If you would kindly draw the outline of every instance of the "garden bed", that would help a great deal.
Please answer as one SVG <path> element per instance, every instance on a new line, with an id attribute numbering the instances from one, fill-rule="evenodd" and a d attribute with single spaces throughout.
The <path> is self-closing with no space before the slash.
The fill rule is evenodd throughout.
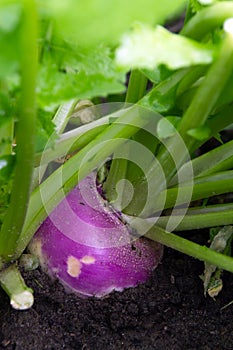
<path id="1" fill-rule="evenodd" d="M 38 270 L 27 273 L 25 277 L 29 286 L 35 290 L 35 304 L 31 310 L 20 312 L 13 310 L 9 305 L 6 295 L 1 290 L 0 313 L 1 326 L 0 341 L 0 349 L 15 350 L 53 350 L 68 349 L 104 350 L 113 349 L 174 350 L 185 349 L 189 350 L 200 349 L 215 349 L 228 350 L 232 348 L 233 329 L 232 324 L 232 305 L 225 307 L 232 299 L 233 275 L 224 271 L 223 277 L 224 289 L 215 300 L 204 296 L 202 282 L 199 276 L 203 271 L 203 263 L 187 256 L 166 248 L 164 258 L 148 283 L 132 289 L 114 293 L 103 299 L 81 299 L 72 294 L 67 295 L 60 284 L 51 281 L 45 274 Z M 203 232 L 200 231 L 200 241 L 203 241 Z"/>

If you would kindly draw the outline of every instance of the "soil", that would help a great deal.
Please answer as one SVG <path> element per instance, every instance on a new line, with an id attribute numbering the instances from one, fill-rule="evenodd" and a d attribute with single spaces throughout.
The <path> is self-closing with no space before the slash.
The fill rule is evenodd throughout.
<path id="1" fill-rule="evenodd" d="M 25 273 L 26 282 L 34 289 L 35 301 L 33 308 L 26 311 L 15 311 L 9 305 L 9 301 L 6 295 L 0 290 L 0 320 L 1 324 L 0 337 L 0 349 L 15 350 L 59 350 L 63 349 L 90 350 L 119 350 L 123 349 L 132 350 L 140 349 L 147 350 L 210 350 L 233 350 L 233 304 L 227 305 L 232 301 L 233 275 L 227 272 L 223 274 L 224 289 L 215 300 L 204 296 L 202 282 L 199 276 L 203 271 L 203 263 L 170 249 L 165 249 L 164 258 L 148 283 L 120 292 L 115 292 L 103 299 L 82 299 L 72 294 L 67 294 L 59 283 L 51 280 L 39 269 Z M 195 238 L 199 236 L 199 242 L 206 242 L 205 231 L 195 232 Z"/>

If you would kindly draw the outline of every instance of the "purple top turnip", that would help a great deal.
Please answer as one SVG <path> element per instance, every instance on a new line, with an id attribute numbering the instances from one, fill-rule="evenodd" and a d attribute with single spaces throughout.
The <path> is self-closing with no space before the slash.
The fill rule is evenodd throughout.
<path id="1" fill-rule="evenodd" d="M 38 257 L 43 268 L 50 276 L 58 278 L 68 289 L 85 296 L 92 296 L 101 297 L 115 290 L 120 292 L 125 288 L 132 287 L 144 282 L 150 277 L 153 270 L 158 264 L 161 258 L 163 250 L 161 245 L 143 238 L 135 239 L 130 228 L 122 221 L 119 213 L 115 212 L 101 196 L 96 185 L 95 172 L 83 179 L 62 201 L 42 224 L 28 247 Z"/>

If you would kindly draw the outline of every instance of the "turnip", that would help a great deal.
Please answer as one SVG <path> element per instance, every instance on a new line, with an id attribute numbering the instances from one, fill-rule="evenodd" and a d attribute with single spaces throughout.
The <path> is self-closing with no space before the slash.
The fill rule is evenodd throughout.
<path id="1" fill-rule="evenodd" d="M 132 287 L 144 282 L 150 277 L 153 270 L 158 264 L 162 256 L 163 250 L 162 245 L 143 238 L 138 238 L 128 225 L 122 221 L 120 214 L 112 209 L 100 194 L 96 184 L 95 173 L 92 173 L 79 183 L 53 211 L 40 227 L 29 246 L 30 250 L 38 257 L 43 268 L 50 276 L 58 278 L 68 289 L 85 296 L 103 297 L 114 290 L 121 291 L 125 288 Z"/>
<path id="2" fill-rule="evenodd" d="M 233 273 L 232 258 L 214 251 L 173 233 L 179 231 L 233 225 L 232 203 L 211 205 L 209 199 L 214 196 L 233 192 L 232 155 L 232 140 L 218 147 L 199 156 L 200 147 L 232 125 L 233 99 L 232 88 L 233 60 L 233 5 L 228 1 L 210 5 L 192 6 L 193 0 L 188 4 L 183 27 L 180 33 L 172 34 L 159 27 L 150 27 L 149 23 L 165 23 L 166 18 L 171 18 L 171 8 L 154 1 L 150 13 L 159 17 L 140 23 L 124 34 L 123 44 L 118 46 L 122 31 L 114 33 L 116 28 L 101 22 L 99 33 L 88 35 L 89 21 L 95 6 L 86 9 L 87 15 L 81 26 L 69 17 L 71 6 L 74 14 L 81 14 L 75 1 L 68 1 L 66 8 L 57 8 L 57 1 L 44 9 L 43 3 L 29 0 L 21 1 L 2 1 L 0 8 L 1 18 L 11 18 L 0 27 L 1 52 L 0 67 L 1 82 L 0 93 L 0 162 L 1 197 L 0 202 L 0 285 L 11 298 L 13 306 L 22 309 L 31 306 L 33 299 L 31 290 L 26 287 L 17 264 L 30 241 L 30 249 L 38 255 L 42 265 L 50 275 L 59 279 L 70 289 L 84 295 L 104 296 L 113 290 L 119 290 L 145 282 L 162 257 L 162 244 Z M 80 99 L 90 99 L 94 104 L 93 109 L 96 120 L 74 130 L 70 130 Z M 110 157 L 112 161 L 104 185 L 104 200 L 100 184 L 95 181 L 96 174 L 87 175 Z M 53 172 L 52 162 L 67 154 L 72 157 Z M 117 108 L 96 107 L 103 96 L 108 105 L 115 101 L 123 101 Z M 122 8 L 113 2 L 108 10 L 118 19 Z M 126 19 L 125 27 L 131 28 L 133 16 Z M 132 12 L 132 4 L 127 2 L 124 12 Z M 106 32 L 111 40 L 103 43 L 102 33 Z M 76 187 L 78 173 L 85 179 Z M 134 11 L 142 14 L 139 2 Z M 172 1 L 175 7 L 186 1 Z M 80 42 L 80 31 L 87 33 Z M 153 244 L 141 236 L 159 242 Z M 67 196 L 61 203 L 64 189 Z M 136 57 L 130 49 L 133 44 Z M 109 203 L 116 204 L 113 209 Z"/>

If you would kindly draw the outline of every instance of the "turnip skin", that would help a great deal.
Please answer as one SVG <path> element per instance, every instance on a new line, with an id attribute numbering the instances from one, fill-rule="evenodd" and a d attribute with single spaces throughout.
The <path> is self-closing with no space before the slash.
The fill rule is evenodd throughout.
<path id="1" fill-rule="evenodd" d="M 134 240 L 130 228 L 120 220 L 119 214 L 113 211 L 102 198 L 96 186 L 95 172 L 83 179 L 53 211 L 40 227 L 29 246 L 30 251 L 39 258 L 42 268 L 52 277 L 56 277 L 67 289 L 84 296 L 90 296 L 103 297 L 114 290 L 119 291 L 129 287 L 134 287 L 148 280 L 153 270 L 158 264 L 162 256 L 163 250 L 161 245 L 143 238 Z"/>

